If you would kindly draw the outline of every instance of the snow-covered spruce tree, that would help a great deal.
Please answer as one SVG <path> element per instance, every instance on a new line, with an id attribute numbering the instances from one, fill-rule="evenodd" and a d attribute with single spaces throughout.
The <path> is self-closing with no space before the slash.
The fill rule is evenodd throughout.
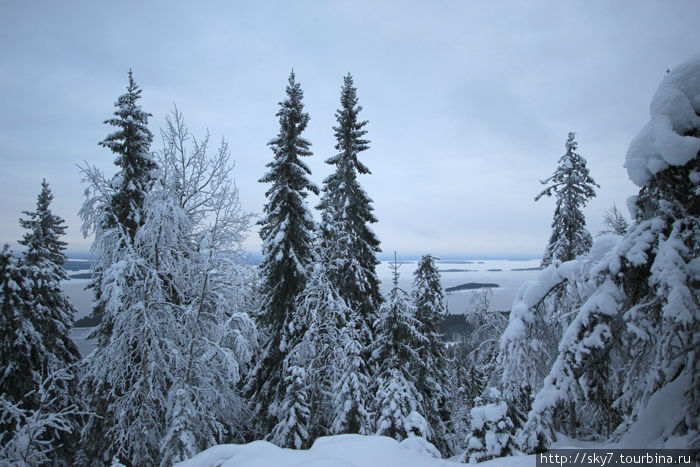
<path id="1" fill-rule="evenodd" d="M 467 448 L 460 458 L 461 463 L 475 463 L 502 456 L 512 455 L 516 450 L 516 443 L 512 435 L 513 423 L 508 414 L 508 407 L 506 403 L 501 397 L 500 392 L 494 388 L 489 388 L 485 404 L 475 406 L 470 413 L 470 423 L 471 429 L 466 439 Z"/>
<path id="2" fill-rule="evenodd" d="M 278 412 L 287 390 L 283 364 L 293 344 L 300 339 L 301 335 L 291 335 L 288 326 L 296 312 L 298 298 L 305 286 L 309 265 L 313 260 L 313 240 L 314 222 L 306 201 L 309 192 L 318 194 L 318 188 L 307 178 L 311 171 L 301 158 L 311 155 L 310 142 L 301 136 L 309 121 L 309 114 L 303 111 L 303 92 L 292 71 L 286 91 L 287 98 L 280 103 L 279 117 L 280 127 L 277 137 L 268 143 L 274 154 L 274 160 L 266 165 L 270 171 L 259 181 L 273 184 L 266 193 L 268 201 L 264 208 L 264 218 L 260 221 L 263 259 L 260 268 L 262 284 L 262 307 L 257 317 L 265 341 L 245 389 L 254 403 L 253 415 L 263 436 L 270 434 L 277 423 L 282 423 L 286 415 Z"/>
<path id="3" fill-rule="evenodd" d="M 270 434 L 271 441 L 278 445 L 297 449 L 308 448 L 311 440 L 309 432 L 311 407 L 310 380 L 305 367 L 294 363 L 293 353 L 287 356 L 284 371 L 284 383 L 286 387 L 286 393 L 278 408 L 278 421 Z"/>
<path id="4" fill-rule="evenodd" d="M 558 166 L 553 175 L 540 183 L 548 186 L 539 194 L 535 198 L 535 202 L 544 196 L 556 196 L 556 205 L 552 225 L 552 234 L 543 256 L 542 265 L 547 266 L 555 260 L 564 262 L 573 259 L 578 255 L 587 253 L 592 243 L 592 237 L 585 227 L 585 218 L 582 209 L 591 198 L 595 197 L 594 187 L 599 187 L 591 176 L 587 167 L 585 158 L 576 152 L 578 144 L 575 140 L 575 133 L 570 132 L 566 144 L 566 153 L 558 160 Z"/>
<path id="5" fill-rule="evenodd" d="M 341 296 L 356 316 L 354 320 L 366 349 L 372 341 L 372 330 L 382 298 L 379 289 L 379 280 L 376 274 L 377 256 L 380 251 L 379 241 L 369 225 L 377 221 L 373 213 L 372 201 L 360 185 L 358 174 L 370 174 L 369 169 L 358 159 L 359 153 L 368 149 L 369 140 L 363 139 L 367 132 L 364 128 L 368 121 L 359 121 L 359 112 L 363 109 L 358 104 L 357 90 L 354 86 L 352 75 L 348 74 L 344 78 L 340 101 L 341 107 L 335 112 L 338 125 L 334 127 L 337 154 L 325 161 L 335 167 L 335 171 L 325 179 L 321 201 L 318 207 L 321 211 L 320 239 L 324 260 L 331 264 L 329 273 Z"/>
<path id="6" fill-rule="evenodd" d="M 415 369 L 416 387 L 423 400 L 422 411 L 426 418 L 430 431 L 427 437 L 446 457 L 452 453 L 448 438 L 451 433 L 450 422 L 450 414 L 447 406 L 448 394 L 446 393 L 448 376 L 446 350 L 440 332 L 439 327 L 446 314 L 445 297 L 440 281 L 440 275 L 432 255 L 425 255 L 420 260 L 414 274 L 412 296 L 415 309 L 415 317 L 418 324 L 418 333 L 427 338 L 418 349 L 417 369 Z"/>
<path id="7" fill-rule="evenodd" d="M 527 282 L 520 287 L 513 303 L 507 326 L 500 338 L 498 359 L 500 375 L 500 384 L 501 392 L 508 405 L 512 409 L 515 421 L 520 425 L 525 415 L 530 411 L 532 398 L 541 388 L 554 360 L 558 343 L 561 337 L 561 327 L 557 325 L 552 316 L 555 312 L 554 305 L 562 300 L 547 300 L 557 293 L 566 298 L 565 290 L 569 280 L 575 282 L 577 262 L 568 262 L 561 265 L 557 262 L 540 273 L 538 282 Z M 529 435 L 535 440 L 532 449 L 542 450 L 550 442 L 553 435 L 551 425 L 539 427 Z"/>
<path id="8" fill-rule="evenodd" d="M 574 133 L 569 133 L 566 143 L 566 152 L 559 160 L 557 169 L 551 177 L 541 182 L 548 186 L 534 198 L 537 202 L 542 196 L 556 196 L 556 205 L 552 225 L 552 234 L 543 256 L 542 266 L 547 266 L 555 262 L 565 262 L 587 253 L 592 245 L 592 236 L 585 227 L 585 217 L 582 210 L 589 200 L 595 196 L 595 187 L 599 187 L 591 176 L 584 158 L 576 152 L 577 146 Z M 557 341 L 563 328 L 569 323 L 575 309 L 581 303 L 574 287 L 570 284 L 563 284 L 555 289 L 553 294 L 545 298 L 543 306 L 547 311 L 544 315 L 544 319 L 551 327 L 551 335 L 557 337 L 553 340 L 550 354 L 554 353 Z M 557 411 L 560 419 L 565 412 L 570 422 L 568 431 L 572 436 L 576 418 L 575 407 L 567 402 L 565 407 L 559 407 Z M 530 399 L 523 394 L 521 400 Z"/>
<path id="9" fill-rule="evenodd" d="M 532 435 L 541 427 L 551 423 L 550 413 L 556 404 L 581 394 L 592 404 L 607 398 L 624 419 L 616 431 L 618 436 L 624 436 L 627 427 L 643 414 L 649 401 L 673 394 L 673 417 L 655 430 L 657 439 L 648 439 L 653 444 L 695 447 L 700 446 L 700 377 L 697 348 L 700 341 L 700 275 L 697 267 L 700 235 L 700 103 L 700 55 L 695 55 L 665 76 L 652 101 L 651 120 L 633 140 L 628 150 L 625 163 L 630 179 L 640 187 L 640 194 L 629 201 L 635 223 L 624 237 L 604 236 L 597 243 L 604 254 L 589 255 L 596 264 L 582 276 L 589 286 L 582 305 L 563 336 L 556 359 L 542 389 L 537 395 L 524 430 L 526 448 L 532 448 Z M 614 383 L 600 389 L 599 383 L 607 378 L 606 369 L 613 371 Z M 536 282 L 533 287 L 543 289 Z"/>
<path id="10" fill-rule="evenodd" d="M 298 448 L 308 448 L 313 440 L 328 433 L 333 410 L 331 403 L 331 390 L 337 371 L 333 366 L 338 353 L 336 347 L 340 339 L 340 330 L 348 313 L 347 308 L 327 276 L 327 266 L 319 261 L 310 264 L 310 271 L 304 288 L 297 299 L 296 310 L 285 330 L 285 340 L 290 349 L 285 358 L 283 365 L 287 385 L 285 394 L 278 411 L 280 420 L 275 426 L 270 438 L 272 442 L 278 445 Z"/>
<path id="11" fill-rule="evenodd" d="M 100 359 L 111 352 L 117 342 L 111 340 L 115 319 L 121 311 L 128 311 L 131 305 L 118 303 L 128 294 L 138 303 L 138 288 L 144 293 L 144 271 L 139 267 L 138 254 L 133 245 L 136 233 L 146 217 L 143 208 L 144 201 L 152 185 L 155 164 L 149 151 L 152 135 L 147 126 L 149 114 L 142 111 L 137 102 L 142 93 L 129 70 L 127 92 L 119 97 L 115 105 L 114 117 L 103 123 L 118 128 L 98 144 L 109 149 L 116 155 L 115 164 L 120 168 L 110 181 L 96 168 L 89 166 L 81 168 L 85 180 L 89 183 L 84 194 L 85 200 L 79 214 L 83 220 L 83 235 L 94 233 L 95 240 L 91 248 L 96 257 L 92 265 L 93 279 L 87 287 L 93 290 L 93 316 L 100 317 L 102 321 L 93 334 L 97 339 L 98 356 L 86 362 L 87 377 L 81 382 L 82 392 L 88 395 L 88 408 L 92 413 L 107 414 L 104 419 L 92 417 L 82 434 L 84 454 L 98 462 L 111 460 L 111 450 L 118 451 L 119 456 L 129 456 L 122 444 L 127 440 L 118 440 L 112 445 L 106 436 L 118 421 L 128 424 L 133 420 L 129 417 L 110 419 L 109 412 L 113 414 L 115 400 L 124 396 L 111 387 L 107 380 L 90 378 L 91 367 L 99 371 Z M 140 357 L 134 348 L 129 354 L 130 347 L 141 340 L 132 336 L 121 342 L 129 361 L 123 362 L 124 367 L 137 368 Z M 157 452 L 152 437 L 144 436 L 139 445 L 151 453 Z M 114 377 L 127 375 L 114 373 Z M 128 380 L 122 384 L 131 384 Z M 119 340 L 126 336 L 118 336 Z"/>
<path id="12" fill-rule="evenodd" d="M 24 211 L 28 219 L 20 219 L 20 225 L 28 231 L 18 243 L 28 248 L 20 260 L 28 269 L 32 282 L 33 288 L 35 319 L 49 356 L 42 374 L 44 378 L 53 372 L 77 362 L 81 358 L 78 349 L 69 336 L 69 331 L 74 322 L 75 309 L 64 294 L 60 286 L 60 281 L 68 278 L 63 266 L 66 260 L 65 251 L 67 244 L 58 237 L 65 234 L 66 226 L 63 219 L 51 212 L 50 206 L 53 196 L 47 182 L 43 180 L 35 212 Z"/>
<path id="13" fill-rule="evenodd" d="M 32 311 L 30 316 L 36 331 L 40 334 L 44 351 L 41 367 L 34 369 L 39 371 L 43 380 L 58 371 L 66 371 L 69 377 L 57 379 L 51 387 L 53 393 L 50 399 L 56 405 L 52 408 L 47 406 L 43 410 L 53 410 L 58 413 L 62 408 L 78 404 L 76 373 L 73 365 L 80 359 L 80 354 L 75 344 L 69 336 L 69 332 L 74 322 L 75 309 L 63 292 L 59 282 L 68 278 L 63 267 L 66 260 L 65 251 L 67 244 L 59 238 L 65 233 L 66 227 L 63 219 L 53 213 L 50 208 L 53 195 L 47 182 L 43 179 L 41 192 L 38 196 L 36 210 L 32 212 L 23 211 L 28 218 L 20 220 L 20 225 L 28 231 L 18 243 L 28 248 L 21 258 L 22 264 L 26 267 L 32 289 Z M 61 448 L 54 453 L 55 460 L 71 463 L 77 443 L 79 429 L 76 420 L 72 420 L 76 424 L 72 430 L 59 432 Z"/>
<path id="14" fill-rule="evenodd" d="M 168 388 L 174 384 L 172 376 L 173 337 L 178 330 L 169 285 L 160 265 L 177 263 L 180 250 L 173 247 L 185 219 L 178 210 L 166 222 L 158 222 L 157 216 L 149 216 L 144 205 L 141 225 L 137 228 L 133 240 L 119 227 L 97 230 L 92 250 L 99 255 L 112 255 L 111 265 L 102 271 L 100 297 L 103 301 L 103 324 L 110 324 L 109 339 L 99 339 L 97 349 L 84 361 L 85 373 L 80 384 L 89 410 L 100 416 L 90 418 L 82 436 L 84 461 L 99 465 L 116 458 L 123 463 L 141 465 L 158 463 L 161 440 L 166 421 Z M 93 223 L 99 225 L 103 212 L 98 211 L 94 216 L 84 218 L 84 224 Z M 154 193 L 149 193 L 145 200 L 150 200 Z M 102 205 L 100 209 L 108 209 L 108 205 Z"/>
<path id="15" fill-rule="evenodd" d="M 127 92 L 119 97 L 115 105 L 114 117 L 103 122 L 117 129 L 98 144 L 109 149 L 117 155 L 114 162 L 120 169 L 112 180 L 112 184 L 115 190 L 111 200 L 110 211 L 114 214 L 114 218 L 107 218 L 109 225 L 118 224 L 124 228 L 131 240 L 135 236 L 136 230 L 142 222 L 141 209 L 152 182 L 152 171 L 157 167 L 149 151 L 153 136 L 148 127 L 148 119 L 152 115 L 143 111 L 137 103 L 141 96 L 141 90 L 134 81 L 132 71 L 129 69 Z"/>
<path id="16" fill-rule="evenodd" d="M 472 297 L 465 313 L 465 320 L 469 329 L 469 333 L 466 339 L 468 353 L 467 366 L 474 369 L 472 374 L 483 381 L 482 391 L 487 383 L 492 383 L 500 377 L 497 359 L 499 350 L 498 345 L 499 339 L 507 325 L 507 319 L 503 312 L 494 309 L 491 304 L 492 290 L 485 288 L 475 292 Z"/>
<path id="17" fill-rule="evenodd" d="M 673 69 L 662 81 L 652 100 L 650 121 L 630 143 L 625 162 L 629 177 L 640 189 L 639 195 L 628 200 L 635 223 L 620 245 L 619 258 L 612 262 L 606 275 L 618 279 L 627 299 L 623 304 L 628 331 L 627 340 L 630 370 L 621 372 L 624 377 L 621 395 L 615 403 L 619 408 L 631 408 L 630 420 L 640 414 L 653 393 L 673 384 L 686 388 L 683 404 L 673 425 L 666 430 L 662 437 L 687 434 L 689 446 L 700 447 L 700 342 L 700 223 L 700 79 L 700 55 L 695 55 Z"/>
<path id="18" fill-rule="evenodd" d="M 153 137 L 148 127 L 148 120 L 151 114 L 144 112 L 138 104 L 142 91 L 135 82 L 131 70 L 129 70 L 126 93 L 118 97 L 115 106 L 114 117 L 103 122 L 117 129 L 98 144 L 109 149 L 116 155 L 114 162 L 119 169 L 109 183 L 109 190 L 101 193 L 91 192 L 93 185 L 89 185 L 85 193 L 85 202 L 81 211 L 83 218 L 97 209 L 89 203 L 101 203 L 104 207 L 98 208 L 104 214 L 96 229 L 103 230 L 117 228 L 122 230 L 124 234 L 113 238 L 132 242 L 137 229 L 141 225 L 143 217 L 143 202 L 153 182 L 152 172 L 157 167 L 150 153 L 150 147 Z M 111 323 L 108 317 L 103 316 L 104 301 L 101 297 L 102 281 L 102 271 L 111 267 L 113 260 L 119 260 L 107 251 L 106 255 L 98 255 L 92 266 L 93 281 L 87 287 L 92 289 L 94 294 L 92 316 L 102 318 L 102 323 L 97 330 L 96 335 L 100 340 L 108 340 L 111 332 Z M 108 195 L 107 201 L 100 198 Z"/>
<path id="19" fill-rule="evenodd" d="M 453 345 L 450 353 L 453 357 L 450 365 L 451 369 L 450 382 L 450 402 L 453 425 L 456 439 L 464 440 L 470 430 L 469 422 L 470 418 L 470 412 L 489 384 L 498 383 L 500 376 L 500 368 L 497 362 L 498 352 L 498 340 L 505 327 L 506 319 L 503 313 L 492 308 L 491 303 L 492 290 L 486 288 L 478 291 L 472 296 L 464 315 L 466 330 L 460 341 Z"/>
<path id="20" fill-rule="evenodd" d="M 419 357 L 417 349 L 427 342 L 427 338 L 418 332 L 420 324 L 415 317 L 415 309 L 406 292 L 398 286 L 399 266 L 395 258 L 392 268 L 393 272 L 393 286 L 379 312 L 379 318 L 375 325 L 377 332 L 372 354 L 373 364 L 377 367 L 376 382 L 377 387 L 372 406 L 376 419 L 376 434 L 392 437 L 400 441 L 411 436 L 419 436 L 427 438 L 428 434 L 427 422 L 421 413 L 423 404 L 422 396 L 417 390 L 414 370 L 419 367 L 418 361 Z"/>
<path id="21" fill-rule="evenodd" d="M 350 311 L 328 276 L 328 264 L 318 260 L 310 266 L 309 277 L 297 303 L 297 312 L 288 329 L 295 329 L 290 334 L 298 334 L 300 329 L 305 329 L 300 341 L 294 345 L 292 353 L 297 364 L 305 367 L 309 384 L 309 398 L 311 413 L 308 432 L 310 440 L 332 433 L 331 426 L 339 411 L 344 410 L 333 402 L 336 397 L 343 396 L 333 392 L 334 385 L 338 379 L 346 376 L 339 367 L 347 364 L 341 334 Z"/>
<path id="22" fill-rule="evenodd" d="M 473 364 L 470 350 L 473 346 L 465 339 L 449 347 L 448 352 L 450 360 L 450 368 L 448 384 L 449 392 L 448 406 L 451 416 L 451 424 L 453 428 L 455 441 L 464 440 L 469 430 L 469 413 L 475 402 L 482 393 L 486 386 L 486 378 L 477 366 Z"/>
<path id="23" fill-rule="evenodd" d="M 332 388 L 333 397 L 331 404 L 333 415 L 330 430 L 332 434 L 350 433 L 371 434 L 372 419 L 368 409 L 370 380 L 367 376 L 367 364 L 364 360 L 362 342 L 355 325 L 354 321 L 349 321 L 342 330 L 337 360 L 338 375 Z"/>
<path id="24" fill-rule="evenodd" d="M 18 263 L 17 259 L 6 243 L 0 252 L 0 364 L 3 370 L 0 374 L 0 392 L 8 403 L 21 405 L 26 409 L 36 409 L 38 406 L 31 394 L 38 389 L 42 380 L 42 371 L 46 361 L 46 351 L 40 334 L 36 329 L 32 318 L 34 298 L 32 294 L 33 288 L 27 267 Z M 0 433 L 11 437 L 16 425 L 11 421 L 3 421 L 0 425 Z"/>
<path id="25" fill-rule="evenodd" d="M 110 267 L 103 270 L 100 295 L 104 302 L 105 321 L 111 323 L 110 339 L 101 339 L 95 352 L 88 357 L 82 385 L 91 410 L 101 416 L 91 418 L 83 433 L 84 459 L 98 464 L 113 459 L 135 465 L 170 464 L 217 443 L 235 439 L 243 407 L 235 387 L 250 356 L 254 331 L 252 322 L 241 305 L 241 283 L 246 280 L 232 255 L 240 246 L 249 217 L 241 212 L 236 191 L 229 178 L 228 155 L 224 144 L 211 165 L 205 151 L 175 153 L 166 148 L 160 157 L 162 165 L 155 184 L 144 198 L 141 221 L 132 241 L 120 227 L 104 228 L 103 217 L 112 215 L 109 204 L 113 188 L 98 171 L 89 167 L 83 170 L 96 198 L 87 200 L 83 210 L 84 230 L 96 232 L 93 248 L 99 255 L 111 255 Z"/>

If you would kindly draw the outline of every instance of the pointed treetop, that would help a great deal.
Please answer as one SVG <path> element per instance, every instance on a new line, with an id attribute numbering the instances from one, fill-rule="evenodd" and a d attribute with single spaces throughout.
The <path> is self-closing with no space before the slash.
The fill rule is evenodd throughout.
<path id="1" fill-rule="evenodd" d="M 127 89 L 129 92 L 133 92 L 139 94 L 140 94 L 140 91 L 133 77 L 133 73 L 131 67 L 128 71 L 129 86 L 128 84 Z"/>
<path id="2" fill-rule="evenodd" d="M 579 144 L 575 140 L 575 132 L 569 132 L 567 140 L 565 144 L 566 150 L 565 154 L 561 156 L 558 162 L 558 166 L 553 175 L 546 179 L 539 182 L 545 185 L 549 185 L 535 197 L 535 202 L 544 196 L 552 196 L 553 193 L 559 196 L 564 191 L 575 185 L 579 187 L 580 196 L 585 200 L 582 205 L 586 204 L 587 200 L 596 196 L 594 187 L 601 188 L 591 176 L 584 157 L 575 152 Z"/>
<path id="3" fill-rule="evenodd" d="M 345 107 L 352 107 L 356 105 L 358 101 L 356 93 L 357 93 L 357 89 L 354 84 L 353 76 L 349 73 L 343 78 L 344 82 L 341 93 L 341 104 Z M 359 106 L 356 111 L 360 111 L 363 107 Z"/>
<path id="4" fill-rule="evenodd" d="M 398 287 L 398 283 L 399 275 L 398 270 L 403 263 L 399 263 L 397 260 L 396 250 L 394 253 L 394 261 L 389 266 L 392 271 L 393 280 L 393 284 L 395 288 Z"/>
<path id="5" fill-rule="evenodd" d="M 142 223 L 141 212 L 146 193 L 150 190 L 153 179 L 153 172 L 157 167 L 150 152 L 153 136 L 148 127 L 148 121 L 151 114 L 143 111 L 137 103 L 141 92 L 133 77 L 133 73 L 129 69 L 127 92 L 117 99 L 112 118 L 104 121 L 105 124 L 115 127 L 114 131 L 98 144 L 111 150 L 116 156 L 114 162 L 120 169 L 113 179 L 112 184 L 116 191 L 112 199 L 111 214 L 116 218 L 108 220 L 109 224 L 118 224 L 124 226 L 132 240 L 138 226 Z"/>
<path id="6" fill-rule="evenodd" d="M 555 258 L 560 261 L 568 261 L 574 259 L 577 255 L 587 253 L 592 243 L 592 237 L 585 227 L 585 217 L 582 210 L 591 198 L 596 196 L 595 187 L 600 187 L 591 176 L 584 157 L 576 152 L 577 146 L 574 132 L 570 132 L 565 145 L 566 152 L 558 161 L 558 165 L 552 176 L 540 182 L 547 186 L 535 198 L 535 202 L 544 196 L 552 196 L 556 197 L 556 203 L 552 226 L 552 234 L 548 245 L 543 256 L 542 265 L 549 266 Z"/>
<path id="7" fill-rule="evenodd" d="M 24 259 L 30 264 L 37 264 L 41 261 L 47 260 L 56 265 L 56 271 L 62 278 L 64 274 L 60 268 L 65 262 L 66 258 L 64 252 L 67 246 L 66 242 L 62 241 L 59 237 L 65 234 L 67 227 L 64 220 L 51 212 L 50 205 L 54 197 L 47 181 L 43 179 L 41 185 L 41 191 L 37 197 L 36 210 L 32 212 L 28 211 L 22 212 L 30 218 L 18 220 L 21 226 L 28 231 L 18 243 L 28 248 Z"/>

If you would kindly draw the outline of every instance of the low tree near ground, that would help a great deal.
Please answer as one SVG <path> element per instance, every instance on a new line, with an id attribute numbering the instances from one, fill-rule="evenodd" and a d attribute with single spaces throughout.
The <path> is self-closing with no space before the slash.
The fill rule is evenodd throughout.
<path id="1" fill-rule="evenodd" d="M 412 295 L 419 334 L 426 338 L 418 349 L 416 373 L 416 387 L 423 400 L 421 411 L 425 416 L 429 426 L 428 440 L 434 443 L 443 454 L 450 455 L 453 450 L 449 440 L 453 431 L 450 425 L 451 418 L 447 408 L 447 386 L 448 376 L 446 351 L 439 328 L 446 314 L 446 302 L 443 289 L 440 282 L 440 275 L 435 263 L 435 258 L 427 254 L 420 259 L 414 274 Z"/>
<path id="2" fill-rule="evenodd" d="M 400 441 L 410 436 L 428 437 L 428 426 L 422 412 L 423 399 L 416 387 L 416 376 L 413 370 L 418 367 L 419 355 L 417 349 L 427 343 L 427 338 L 419 333 L 420 324 L 415 317 L 415 310 L 406 292 L 398 286 L 399 265 L 395 259 L 391 267 L 393 271 L 393 286 L 380 310 L 379 318 L 375 326 L 377 330 L 376 342 L 372 354 L 373 362 L 377 367 L 376 392 L 372 406 L 376 416 L 376 434 L 392 437 Z"/>
<path id="3" fill-rule="evenodd" d="M 330 432 L 334 434 L 351 433 L 372 434 L 372 418 L 368 408 L 370 401 L 370 391 L 371 383 L 367 375 L 367 364 L 363 358 L 364 353 L 361 340 L 354 321 L 349 321 L 341 332 L 338 354 L 338 374 L 332 388 L 333 395 L 331 404 L 333 412 Z"/>
<path id="4" fill-rule="evenodd" d="M 501 398 L 500 393 L 496 388 L 490 388 L 486 397 L 486 401 L 477 402 L 470 412 L 470 423 L 471 429 L 466 438 L 466 444 L 467 448 L 460 458 L 461 462 L 476 463 L 498 457 L 512 455 L 517 451 L 516 442 L 513 433 L 514 425 L 508 414 L 508 407 L 505 401 Z"/>

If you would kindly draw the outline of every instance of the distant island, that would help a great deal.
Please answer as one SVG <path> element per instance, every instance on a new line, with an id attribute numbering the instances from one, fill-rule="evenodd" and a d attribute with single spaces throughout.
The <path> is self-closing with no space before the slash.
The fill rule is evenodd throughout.
<path id="1" fill-rule="evenodd" d="M 540 267 L 531 267 L 527 268 L 516 268 L 510 270 L 512 271 L 532 271 L 541 270 L 544 268 Z"/>
<path id="2" fill-rule="evenodd" d="M 444 289 L 448 293 L 465 290 L 474 290 L 484 288 L 496 288 L 501 287 L 497 284 L 493 283 L 475 283 L 471 282 L 448 288 Z"/>
<path id="3" fill-rule="evenodd" d="M 92 262 L 91 260 L 86 260 L 70 258 L 63 264 L 63 268 L 67 271 L 73 271 L 86 270 L 90 269 Z"/>
<path id="4" fill-rule="evenodd" d="M 465 269 L 441 269 L 438 271 L 442 273 L 445 272 L 477 272 L 477 270 Z"/>
<path id="5" fill-rule="evenodd" d="M 88 273 L 90 272 L 86 273 L 81 273 L 69 275 L 69 278 L 72 279 L 91 279 L 92 277 L 92 273 Z"/>

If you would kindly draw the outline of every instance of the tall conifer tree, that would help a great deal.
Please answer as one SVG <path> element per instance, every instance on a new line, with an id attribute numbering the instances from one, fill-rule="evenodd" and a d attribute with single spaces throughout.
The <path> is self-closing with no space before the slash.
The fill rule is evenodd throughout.
<path id="1" fill-rule="evenodd" d="M 103 122 L 117 128 L 98 144 L 111 150 L 116 156 L 114 163 L 119 169 L 108 184 L 93 184 L 86 189 L 85 196 L 86 200 L 80 212 L 82 219 L 92 218 L 94 213 L 99 211 L 101 218 L 95 228 L 96 239 L 111 229 L 116 229 L 120 232 L 112 232 L 111 237 L 120 242 L 132 243 L 137 229 L 144 222 L 143 203 L 153 183 L 153 173 L 157 166 L 150 152 L 150 147 L 153 137 L 148 127 L 148 120 L 151 114 L 144 112 L 138 104 L 142 91 L 135 82 L 132 71 L 129 69 L 126 93 L 120 96 L 115 103 L 114 117 Z M 93 289 L 95 298 L 93 302 L 93 315 L 104 319 L 97 331 L 100 340 L 108 339 L 111 333 L 112 323 L 108 317 L 103 317 L 105 304 L 102 298 L 102 272 L 110 267 L 116 259 L 112 253 L 120 249 L 123 245 L 116 244 L 99 254 L 92 267 L 94 280 L 87 286 Z M 84 170 L 88 182 L 92 175 L 103 176 L 92 170 Z M 98 192 L 95 186 L 103 188 Z"/>
<path id="2" fill-rule="evenodd" d="M 301 158 L 311 156 L 310 142 L 301 136 L 309 121 L 309 114 L 303 111 L 303 92 L 292 71 L 289 77 L 285 100 L 281 102 L 277 115 L 280 125 L 278 136 L 268 143 L 274 154 L 274 160 L 266 165 L 270 169 L 259 182 L 273 184 L 266 193 L 268 201 L 264 208 L 265 217 L 260 221 L 263 258 L 260 268 L 263 283 L 262 288 L 263 298 L 258 321 L 266 338 L 260 355 L 247 386 L 254 402 L 254 414 L 265 434 L 271 433 L 278 423 L 285 423 L 289 415 L 282 412 L 283 404 L 289 384 L 296 379 L 286 377 L 283 363 L 292 347 L 301 339 L 302 330 L 288 326 L 295 314 L 299 296 L 304 289 L 310 264 L 313 260 L 313 240 L 314 222 L 306 200 L 309 192 L 318 194 L 318 189 L 307 177 L 312 173 Z"/>
<path id="3" fill-rule="evenodd" d="M 134 393 L 143 396 L 142 386 L 136 383 L 147 359 L 141 351 L 149 348 L 151 339 L 137 332 L 132 335 L 120 323 L 130 323 L 136 328 L 143 320 L 130 320 L 137 312 L 139 295 L 155 299 L 156 293 L 149 294 L 145 279 L 152 270 L 150 263 L 139 257 L 136 239 L 137 233 L 146 220 L 144 204 L 153 184 L 156 165 L 149 151 L 153 136 L 147 126 L 150 114 L 143 111 L 138 104 L 142 92 L 129 71 L 126 93 L 120 96 L 115 103 L 114 117 L 103 123 L 117 128 L 98 144 L 111 150 L 116 156 L 114 162 L 120 170 L 108 181 L 100 171 L 92 167 L 83 168 L 83 173 L 89 184 L 85 192 L 85 200 L 80 212 L 83 222 L 84 236 L 94 231 L 95 239 L 92 248 L 96 256 L 92 269 L 94 278 L 88 287 L 94 290 L 93 315 L 101 317 L 102 321 L 93 334 L 97 339 L 97 348 L 91 359 L 86 360 L 86 373 L 81 384 L 89 410 L 102 416 L 91 418 L 82 434 L 83 454 L 97 462 L 104 462 L 116 456 L 122 459 L 154 460 L 158 449 L 153 434 L 141 438 L 143 442 L 126 449 L 123 425 L 130 425 L 135 432 L 139 429 L 138 424 L 159 410 L 152 400 L 147 403 L 134 397 L 129 400 L 135 405 L 142 404 L 143 414 L 116 407 Z M 120 346 L 127 357 L 112 368 L 105 364 L 105 358 L 114 354 L 113 350 Z M 106 371 L 110 378 L 103 378 L 100 371 Z M 142 301 L 141 305 L 148 308 L 148 300 Z"/>
<path id="4" fill-rule="evenodd" d="M 536 196 L 535 202 L 544 196 L 556 196 L 556 206 L 552 226 L 553 231 L 543 257 L 542 266 L 549 266 L 555 259 L 563 262 L 571 260 L 578 255 L 587 253 L 592 245 L 592 236 L 585 227 L 585 218 L 582 209 L 590 199 L 596 196 L 594 187 L 600 187 L 591 176 L 586 164 L 586 159 L 576 152 L 578 144 L 575 140 L 575 133 L 569 132 L 566 144 L 566 152 L 559 160 L 557 169 L 552 176 L 541 182 L 548 187 Z"/>
<path id="5" fill-rule="evenodd" d="M 341 107 L 335 112 L 338 125 L 334 127 L 337 154 L 325 162 L 335 166 L 335 172 L 325 179 L 322 198 L 318 207 L 322 212 L 321 239 L 322 249 L 330 266 L 331 279 L 351 310 L 359 316 L 355 323 L 366 347 L 372 341 L 371 332 L 382 299 L 379 289 L 379 281 L 376 274 L 377 254 L 380 250 L 379 241 L 368 225 L 377 221 L 373 213 L 372 201 L 360 185 L 357 174 L 371 174 L 370 170 L 358 159 L 359 153 L 368 149 L 369 140 L 363 139 L 367 132 L 364 128 L 368 121 L 359 120 L 359 112 L 363 109 L 358 104 L 357 91 L 353 84 L 352 75 L 348 74 L 344 78 L 340 101 Z"/>

